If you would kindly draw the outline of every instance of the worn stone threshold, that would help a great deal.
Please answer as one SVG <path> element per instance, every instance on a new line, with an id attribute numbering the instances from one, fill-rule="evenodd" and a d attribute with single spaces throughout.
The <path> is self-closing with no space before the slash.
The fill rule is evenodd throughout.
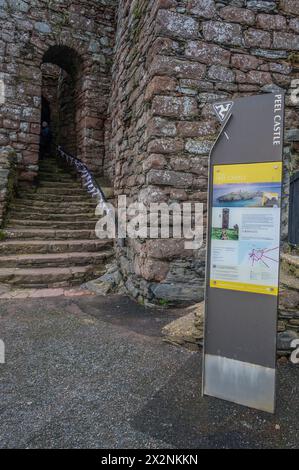
<path id="1" fill-rule="evenodd" d="M 72 287 L 74 288 L 42 288 L 38 289 L 34 288 L 15 289 L 9 290 L 1 293 L 1 288 L 0 291 L 0 300 L 28 299 L 35 298 L 46 298 L 65 297 L 69 298 L 72 297 L 93 296 L 96 294 L 87 289 Z"/>

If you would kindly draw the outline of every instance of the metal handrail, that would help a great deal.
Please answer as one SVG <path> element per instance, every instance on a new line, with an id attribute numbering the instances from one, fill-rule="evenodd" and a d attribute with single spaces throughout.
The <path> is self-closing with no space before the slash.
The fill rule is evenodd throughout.
<path id="1" fill-rule="evenodd" d="M 63 146 L 58 146 L 57 149 L 59 156 L 63 158 L 66 162 L 68 164 L 74 167 L 77 172 L 80 176 L 82 181 L 83 186 L 90 195 L 98 200 L 98 202 L 104 205 L 107 201 L 105 196 L 103 192 L 97 183 L 89 170 L 85 164 L 81 160 L 74 156 L 66 152 L 62 147 Z"/>

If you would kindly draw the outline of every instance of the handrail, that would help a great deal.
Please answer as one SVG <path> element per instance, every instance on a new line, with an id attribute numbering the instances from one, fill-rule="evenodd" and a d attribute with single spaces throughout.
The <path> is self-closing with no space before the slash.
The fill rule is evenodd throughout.
<path id="1" fill-rule="evenodd" d="M 98 202 L 104 205 L 107 201 L 105 196 L 103 192 L 99 186 L 94 179 L 91 173 L 85 164 L 81 160 L 74 156 L 66 152 L 62 147 L 63 146 L 58 146 L 57 149 L 59 156 L 63 158 L 66 162 L 74 167 L 79 174 L 81 178 L 83 186 L 90 195 L 98 200 Z"/>
<path id="2" fill-rule="evenodd" d="M 67 153 L 61 146 L 57 146 L 57 151 L 60 157 L 64 159 L 69 164 L 73 166 L 80 175 L 83 185 L 91 196 L 97 199 L 99 205 L 100 203 L 105 212 L 106 211 L 107 215 L 113 216 L 113 218 L 116 228 L 118 225 L 118 218 L 117 213 L 108 202 L 103 192 L 97 183 L 89 170 L 85 164 L 81 160 L 76 157 L 72 155 Z M 117 241 L 118 246 L 123 247 L 124 245 L 124 238 L 118 238 Z"/>

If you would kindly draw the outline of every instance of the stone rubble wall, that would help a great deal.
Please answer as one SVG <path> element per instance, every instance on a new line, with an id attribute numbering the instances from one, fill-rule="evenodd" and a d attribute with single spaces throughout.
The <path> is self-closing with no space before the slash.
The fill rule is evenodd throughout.
<path id="1" fill-rule="evenodd" d="M 50 57 L 55 58 L 52 46 L 67 46 L 80 60 L 80 70 L 77 71 L 78 97 L 80 109 L 77 109 L 78 117 L 79 155 L 96 173 L 101 173 L 104 159 L 104 127 L 111 84 L 111 67 L 113 52 L 115 29 L 114 25 L 116 0 L 57 0 L 53 1 L 37 0 L 0 0 L 0 78 L 5 82 L 5 102 L 0 107 L 0 146 L 11 145 L 17 153 L 21 180 L 32 181 L 37 175 L 40 126 L 42 77 L 41 68 L 44 54 L 51 52 Z M 59 66 L 68 68 L 72 58 L 64 51 L 59 58 Z"/>
<path id="2" fill-rule="evenodd" d="M 10 145 L 17 155 L 20 180 L 32 181 L 37 175 L 42 83 L 41 64 L 45 58 L 66 70 L 75 80 L 74 100 L 78 154 L 96 174 L 103 171 L 114 184 L 115 195 L 126 194 L 129 201 L 143 201 L 147 206 L 152 202 L 206 202 L 207 188 L 208 154 L 219 130 L 212 108 L 213 101 L 282 89 L 287 91 L 285 158 L 284 238 L 287 227 L 288 174 L 298 167 L 298 108 L 290 100 L 290 81 L 299 78 L 299 3 L 293 0 L 268 1 L 238 0 L 92 0 L 88 1 L 0 0 L 0 77 L 5 83 L 5 102 L 0 107 L 0 146 Z M 123 247 L 116 247 L 116 255 L 127 289 L 139 301 L 155 301 L 164 304 L 180 301 L 201 301 L 203 294 L 205 259 L 205 246 L 195 252 L 185 249 L 184 240 L 168 239 L 127 239 Z"/>
<path id="3" fill-rule="evenodd" d="M 299 2 L 290 0 L 274 1 L 244 1 L 180 0 L 134 1 L 120 0 L 119 5 L 115 57 L 112 75 L 112 92 L 110 104 L 110 138 L 107 151 L 106 171 L 112 176 L 114 170 L 115 194 L 126 194 L 129 199 L 145 202 L 180 202 L 189 201 L 206 202 L 208 158 L 209 151 L 218 131 L 211 104 L 215 101 L 282 89 L 287 90 L 285 163 L 286 171 L 284 210 L 284 235 L 287 227 L 287 185 L 291 154 L 291 134 L 298 131 L 298 110 L 290 100 L 290 81 L 299 77 L 298 59 L 299 45 Z M 143 240 L 126 240 L 124 247 L 117 254 L 128 290 L 140 301 L 156 301 L 164 303 L 180 300 L 199 301 L 202 297 L 202 287 L 204 279 L 204 248 L 196 253 L 185 250 L 183 240 Z"/>
<path id="4" fill-rule="evenodd" d="M 10 203 L 14 196 L 17 184 L 17 159 L 16 154 L 13 148 L 8 146 L 6 147 L 1 147 L 0 150 L 0 229 L 2 228 L 4 223 L 8 207 Z M 0 242 L 2 236 L 0 231 Z"/>

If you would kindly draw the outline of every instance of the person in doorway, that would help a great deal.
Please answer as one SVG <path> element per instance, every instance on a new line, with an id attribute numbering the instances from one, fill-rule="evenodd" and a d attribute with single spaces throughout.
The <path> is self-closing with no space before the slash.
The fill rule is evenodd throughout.
<path id="1" fill-rule="evenodd" d="M 41 158 L 44 158 L 50 155 L 51 151 L 52 135 L 50 127 L 47 121 L 43 121 L 41 126 L 40 145 L 40 150 Z"/>

